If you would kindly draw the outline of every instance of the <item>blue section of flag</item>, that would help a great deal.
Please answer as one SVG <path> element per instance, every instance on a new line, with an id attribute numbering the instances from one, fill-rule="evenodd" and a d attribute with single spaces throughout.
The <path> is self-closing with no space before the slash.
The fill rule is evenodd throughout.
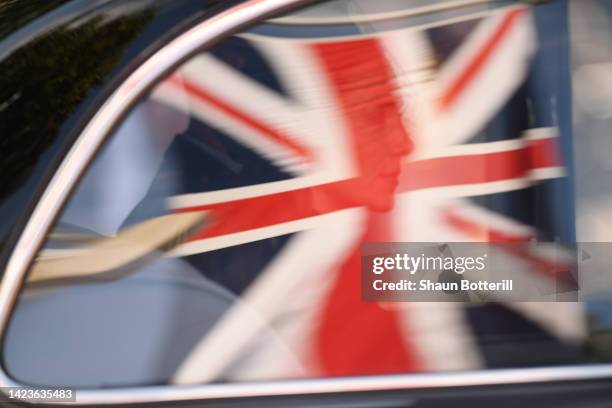
<path id="1" fill-rule="evenodd" d="M 576 236 L 574 192 L 575 176 L 574 178 L 572 123 L 572 101 L 568 18 L 567 13 L 568 5 L 566 0 L 558 0 L 533 7 L 538 36 L 539 50 L 532 64 L 528 83 L 533 92 L 533 105 L 536 121 L 533 126 L 537 127 L 542 123 L 551 123 L 559 128 L 562 155 L 567 177 L 551 181 L 547 193 L 550 198 L 548 210 L 554 220 L 556 237 L 563 242 L 576 242 Z"/>

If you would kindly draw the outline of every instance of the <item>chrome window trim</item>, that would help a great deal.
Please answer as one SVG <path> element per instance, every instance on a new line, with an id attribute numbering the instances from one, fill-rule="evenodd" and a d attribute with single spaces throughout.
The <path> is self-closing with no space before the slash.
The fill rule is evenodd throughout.
<path id="1" fill-rule="evenodd" d="M 249 0 L 201 23 L 170 42 L 140 66 L 117 89 L 98 111 L 82 132 L 51 180 L 20 237 L 10 258 L 0 285 L 0 338 L 4 336 L 11 312 L 29 266 L 58 213 L 73 187 L 101 144 L 121 117 L 144 92 L 171 68 L 197 50 L 243 25 L 268 16 L 278 10 L 314 2 L 314 0 Z M 185 386 L 159 386 L 106 390 L 85 390 L 77 392 L 77 404 L 86 405 L 144 403 L 248 397 L 369 391 L 420 389 L 447 387 L 457 387 L 603 379 L 612 378 L 612 364 L 595 364 L 591 365 L 495 370 L 464 372 L 409 374 L 258 382 Z M 14 382 L 0 366 L 0 387 L 23 387 L 27 385 Z"/>
<path id="2" fill-rule="evenodd" d="M 325 17 L 308 17 L 298 16 L 282 17 L 270 20 L 276 24 L 320 25 L 348 24 L 367 23 L 390 20 L 395 20 L 401 18 L 411 17 L 459 8 L 497 2 L 504 2 L 511 3 L 507 0 L 454 0 L 445 2 L 416 7 L 402 12 L 395 11 L 393 12 L 384 12 L 360 15 Z"/>

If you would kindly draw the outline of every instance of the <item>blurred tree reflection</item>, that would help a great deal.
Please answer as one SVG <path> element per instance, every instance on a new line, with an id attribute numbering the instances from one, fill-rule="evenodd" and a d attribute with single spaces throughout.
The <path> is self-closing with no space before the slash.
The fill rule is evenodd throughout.
<path id="1" fill-rule="evenodd" d="M 69 0 L 29 0 L 25 1 L 21 0 L 0 0 L 0 18 L 2 22 L 0 25 L 0 38 L 18 29 L 27 23 L 42 15 L 67 2 Z"/>
<path id="2" fill-rule="evenodd" d="M 154 14 L 151 9 L 139 13 L 111 19 L 99 16 L 74 24 L 61 26 L 35 40 L 26 46 L 9 55 L 0 65 L 0 151 L 2 155 L 0 162 L 0 206 L 13 193 L 26 182 L 38 159 L 50 146 L 60 131 L 60 127 L 94 88 L 103 82 L 120 60 L 128 44 L 142 31 Z M 3 20 L 11 13 L 12 1 L 3 1 L 0 5 Z M 18 10 L 12 23 L 18 24 L 24 10 Z M 11 31 L 3 25 L 1 32 Z M 4 234 L 0 227 L 0 242 Z"/>

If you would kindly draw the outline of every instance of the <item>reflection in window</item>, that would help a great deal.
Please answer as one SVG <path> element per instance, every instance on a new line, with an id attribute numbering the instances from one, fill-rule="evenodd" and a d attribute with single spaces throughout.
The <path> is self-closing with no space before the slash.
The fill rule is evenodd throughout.
<path id="1" fill-rule="evenodd" d="M 385 12 L 398 13 L 398 18 L 379 20 L 371 2 L 355 1 L 331 2 L 332 10 L 359 10 L 359 22 L 326 20 L 322 8 L 257 26 L 193 57 L 146 96 L 111 137 L 81 181 L 33 265 L 11 322 L 4 351 L 7 371 L 18 380 L 34 384 L 96 387 L 320 377 L 571 364 L 592 360 L 584 351 L 586 316 L 580 303 L 493 303 L 481 306 L 459 303 L 367 303 L 360 300 L 360 245 L 371 241 L 466 242 L 575 241 L 571 157 L 571 109 L 566 17 L 562 1 L 539 7 L 491 5 L 414 15 L 390 1 L 380 3 Z M 508 255 L 508 262 L 528 274 L 537 274 L 538 253 L 525 257 Z"/>

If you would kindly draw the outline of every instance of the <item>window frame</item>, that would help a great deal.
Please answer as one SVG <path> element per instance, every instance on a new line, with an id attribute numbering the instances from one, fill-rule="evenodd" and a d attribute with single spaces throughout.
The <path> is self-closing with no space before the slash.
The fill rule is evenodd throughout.
<path id="1" fill-rule="evenodd" d="M 166 75 L 196 53 L 244 27 L 287 10 L 314 3 L 319 0 L 248 0 L 198 24 L 169 42 L 137 68 L 110 96 L 85 127 L 53 176 L 21 234 L 11 255 L 0 284 L 0 338 L 4 338 L 9 320 L 29 267 L 74 187 L 102 144 L 138 100 Z M 449 372 L 345 377 L 183 386 L 175 385 L 96 390 L 78 390 L 77 405 L 173 402 L 178 401 L 339 393 L 346 394 L 364 391 L 384 391 L 466 387 L 606 379 L 612 378 L 612 362 L 602 364 Z M 12 379 L 0 365 L 0 387 L 28 387 Z"/>

